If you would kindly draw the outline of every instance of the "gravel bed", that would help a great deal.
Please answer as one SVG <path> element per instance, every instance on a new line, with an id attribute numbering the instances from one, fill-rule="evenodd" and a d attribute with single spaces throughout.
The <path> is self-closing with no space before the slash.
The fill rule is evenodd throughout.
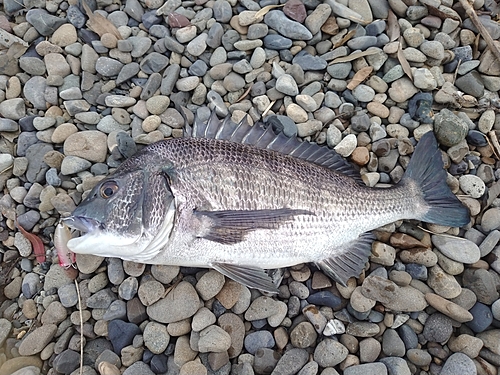
<path id="1" fill-rule="evenodd" d="M 460 4 L 451 0 L 289 0 L 281 5 L 278 0 L 185 0 L 90 0 L 84 7 L 80 0 L 4 0 L 0 7 L 0 286 L 0 375 L 80 374 L 80 361 L 85 375 L 145 374 L 194 375 L 214 374 L 333 375 L 411 375 L 497 374 L 500 366 L 500 176 L 499 167 L 500 105 L 500 64 Z M 400 182 L 417 140 L 431 129 L 439 141 L 450 187 L 471 211 L 471 222 L 463 229 L 412 222 L 398 222 L 378 229 L 369 263 L 359 279 L 350 279 L 346 288 L 335 283 L 310 263 L 283 270 L 279 296 L 267 296 L 237 283 L 212 270 L 146 265 L 92 256 L 77 256 L 77 269 L 60 267 L 53 244 L 54 229 L 60 217 L 69 214 L 97 182 L 144 145 L 169 137 L 182 137 L 184 122 L 179 107 L 206 120 L 212 111 L 237 121 L 248 115 L 251 122 L 263 121 L 290 136 L 296 136 L 332 148 L 360 168 L 363 180 L 370 187 Z M 474 8 L 493 40 L 500 40 L 499 7 L 493 0 L 475 0 Z M 46 259 L 34 253 L 32 233 L 42 240 Z"/>

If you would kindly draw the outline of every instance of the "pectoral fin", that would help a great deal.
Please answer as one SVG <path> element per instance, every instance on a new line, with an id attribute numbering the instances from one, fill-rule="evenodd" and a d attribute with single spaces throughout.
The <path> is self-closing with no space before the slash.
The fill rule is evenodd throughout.
<path id="1" fill-rule="evenodd" d="M 365 233 L 355 240 L 347 244 L 340 249 L 337 249 L 336 254 L 329 258 L 324 259 L 315 263 L 324 271 L 324 272 L 334 280 L 345 286 L 347 281 L 350 277 L 358 277 L 363 269 L 371 252 L 372 243 L 374 239 L 373 233 Z"/>
<path id="2" fill-rule="evenodd" d="M 271 293 L 278 293 L 279 291 L 277 287 L 273 282 L 271 277 L 262 269 L 257 267 L 242 266 L 224 263 L 212 263 L 210 266 L 225 276 L 250 288 L 258 289 L 264 291 Z"/>
<path id="3" fill-rule="evenodd" d="M 201 224 L 201 230 L 197 237 L 225 244 L 234 244 L 243 241 L 246 235 L 253 230 L 262 229 L 277 229 L 282 225 L 293 220 L 295 216 L 302 215 L 314 215 L 314 213 L 304 210 L 283 208 L 274 210 L 269 209 L 259 210 L 239 210 L 217 211 L 195 211 L 194 214 Z"/>

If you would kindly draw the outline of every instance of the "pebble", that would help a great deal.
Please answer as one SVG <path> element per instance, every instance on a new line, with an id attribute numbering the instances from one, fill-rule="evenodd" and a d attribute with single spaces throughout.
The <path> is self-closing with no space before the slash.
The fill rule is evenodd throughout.
<path id="1" fill-rule="evenodd" d="M 450 301 L 435 294 L 427 293 L 425 297 L 428 303 L 437 310 L 441 312 L 451 318 L 461 323 L 464 323 L 472 320 L 473 318 L 472 314 L 465 309 L 458 305 Z"/>
<path id="2" fill-rule="evenodd" d="M 468 311 L 472 314 L 473 318 L 467 325 L 470 329 L 476 333 L 483 332 L 489 327 L 493 320 L 493 316 L 490 307 L 482 303 L 478 302 Z"/>
<path id="3" fill-rule="evenodd" d="M 252 333 L 251 333 L 246 336 L 244 342 L 244 346 L 247 351 L 251 354 L 255 354 L 258 349 L 263 348 L 273 348 L 275 345 L 275 341 L 272 334 L 268 331 L 257 331 Z"/>
<path id="4" fill-rule="evenodd" d="M 198 348 L 201 353 L 214 352 L 225 352 L 230 348 L 231 344 L 231 338 L 229 334 L 224 330 L 218 326 L 214 325 L 211 325 L 200 332 L 200 337 L 198 343 Z"/>
<path id="5" fill-rule="evenodd" d="M 349 367 L 344 370 L 344 375 L 358 375 L 369 374 L 388 375 L 387 368 L 383 363 L 377 362 L 373 362 L 375 363 L 370 363 L 355 365 Z"/>
<path id="6" fill-rule="evenodd" d="M 407 287 L 399 287 L 393 282 L 378 276 L 374 276 L 366 278 L 362 285 L 361 291 L 364 296 L 380 302 L 389 309 L 397 311 L 419 311 L 424 309 L 427 305 L 423 293 L 409 286 Z"/>
<path id="7" fill-rule="evenodd" d="M 343 361 L 347 357 L 348 353 L 347 348 L 338 342 L 331 339 L 325 339 L 319 343 L 316 347 L 314 351 L 314 360 L 322 367 L 331 367 L 335 366 Z"/>
<path id="8" fill-rule="evenodd" d="M 432 238 L 432 242 L 439 250 L 441 252 L 448 257 L 458 262 L 469 264 L 475 263 L 479 260 L 481 255 L 480 250 L 478 246 L 472 242 L 465 239 L 454 237 L 443 236 L 434 235 Z M 460 249 L 460 252 L 455 250 Z"/>
<path id="9" fill-rule="evenodd" d="M 284 36 L 291 39 L 300 40 L 308 40 L 312 39 L 312 34 L 305 26 L 298 22 L 288 19 L 282 11 L 276 10 L 271 10 L 266 14 L 264 18 L 264 22 L 271 28 L 275 30 Z"/>
<path id="10" fill-rule="evenodd" d="M 487 233 L 492 231 L 500 227 L 500 218 L 499 220 L 500 214 L 500 208 L 496 207 L 489 209 L 485 211 L 481 220 L 481 228 Z"/>
<path id="11" fill-rule="evenodd" d="M 476 367 L 473 361 L 468 357 L 464 354 L 460 353 L 454 353 L 447 359 L 443 366 L 441 370 L 440 375 L 449 375 L 462 373 L 465 374 L 476 374 L 477 372 Z"/>
<path id="12" fill-rule="evenodd" d="M 120 320 L 111 320 L 108 325 L 108 335 L 109 339 L 112 343 L 114 352 L 119 355 L 124 348 L 132 343 L 135 336 L 141 333 L 141 331 L 137 325 Z"/>
<path id="13" fill-rule="evenodd" d="M 46 324 L 37 328 L 24 338 L 19 347 L 19 354 L 23 356 L 28 356 L 36 354 L 42 351 L 45 347 L 51 341 L 55 334 L 57 330 L 57 325 L 53 324 Z"/>
<path id="14" fill-rule="evenodd" d="M 199 297 L 194 287 L 190 284 L 186 282 L 180 282 L 167 296 L 147 307 L 147 314 L 153 319 L 162 323 L 171 323 L 181 321 L 194 315 L 199 307 Z"/>

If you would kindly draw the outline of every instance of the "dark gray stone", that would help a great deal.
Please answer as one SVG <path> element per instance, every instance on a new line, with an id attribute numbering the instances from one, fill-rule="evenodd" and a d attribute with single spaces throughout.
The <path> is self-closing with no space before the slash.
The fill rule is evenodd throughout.
<path id="1" fill-rule="evenodd" d="M 26 15 L 26 20 L 35 27 L 39 34 L 46 36 L 52 35 L 60 26 L 67 22 L 67 18 L 62 18 L 49 14 L 46 10 L 42 9 L 30 9 Z"/>
<path id="2" fill-rule="evenodd" d="M 138 326 L 132 323 L 128 323 L 124 321 L 120 320 L 113 320 L 109 322 L 108 329 L 108 336 L 113 346 L 113 349 L 116 354 L 120 355 L 122 349 L 127 346 L 132 344 L 133 340 L 136 335 L 142 334 L 142 332 Z"/>

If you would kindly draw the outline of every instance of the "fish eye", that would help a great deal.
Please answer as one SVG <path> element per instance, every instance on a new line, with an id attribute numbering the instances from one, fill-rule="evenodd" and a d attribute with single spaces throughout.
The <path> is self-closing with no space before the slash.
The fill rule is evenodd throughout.
<path id="1" fill-rule="evenodd" d="M 111 197 L 118 189 L 118 184 L 114 181 L 107 181 L 101 186 L 100 190 L 100 194 L 102 198 L 107 199 Z"/>

